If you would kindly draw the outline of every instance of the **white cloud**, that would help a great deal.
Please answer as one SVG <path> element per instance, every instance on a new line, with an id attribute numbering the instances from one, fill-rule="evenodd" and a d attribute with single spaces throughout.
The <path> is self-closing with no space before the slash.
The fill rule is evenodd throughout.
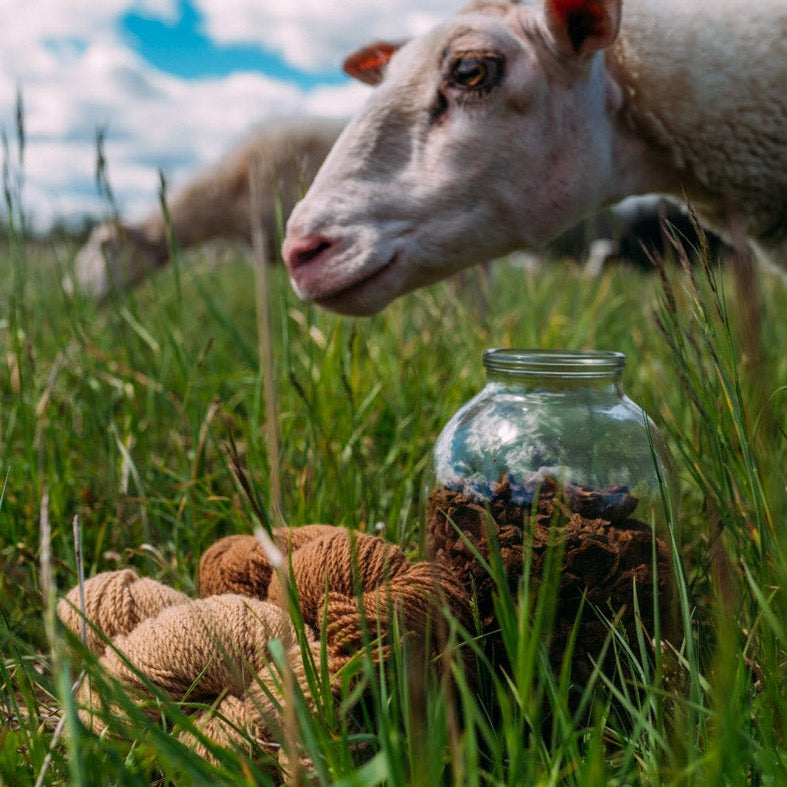
<path id="1" fill-rule="evenodd" d="M 367 0 L 266 0 L 262 3 L 245 0 L 195 0 L 205 17 L 205 30 L 212 38 L 223 43 L 257 43 L 282 55 L 290 64 L 304 69 L 321 70 L 335 66 L 348 54 L 369 41 L 380 39 L 401 39 L 423 32 L 461 6 L 461 0 L 403 0 L 371 3 Z"/>
<path id="2" fill-rule="evenodd" d="M 238 73 L 222 78 L 185 80 L 155 70 L 129 47 L 120 32 L 119 19 L 131 10 L 170 22 L 177 21 L 178 0 L 0 0 L 3 6 L 0 28 L 0 125 L 14 143 L 16 89 L 22 91 L 26 134 L 24 207 L 40 227 L 57 218 L 77 218 L 87 213 L 98 217 L 104 212 L 94 185 L 96 129 L 106 129 L 106 150 L 111 184 L 123 214 L 136 217 L 155 205 L 159 166 L 175 185 L 225 152 L 252 127 L 270 117 L 299 114 L 346 116 L 360 104 L 367 89 L 350 83 L 304 90 L 259 73 Z M 375 38 L 402 38 L 420 31 L 459 6 L 462 0 L 393 0 L 372 4 L 356 0 L 194 0 L 205 17 L 205 32 L 221 43 L 256 43 L 276 52 L 290 64 L 305 69 L 323 70 L 337 66 L 348 52 Z"/>

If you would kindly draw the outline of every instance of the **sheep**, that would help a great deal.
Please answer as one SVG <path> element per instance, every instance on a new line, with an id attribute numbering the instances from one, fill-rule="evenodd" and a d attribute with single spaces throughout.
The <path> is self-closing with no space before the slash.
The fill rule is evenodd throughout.
<path id="1" fill-rule="evenodd" d="M 262 166 L 261 225 L 271 246 L 270 253 L 275 256 L 275 242 L 279 210 L 286 216 L 299 198 L 323 161 L 343 126 L 340 121 L 323 118 L 273 120 L 260 128 L 231 151 L 217 164 L 199 173 L 167 201 L 167 212 L 175 241 L 180 248 L 188 248 L 215 238 L 239 238 L 251 241 L 249 170 L 253 157 L 258 156 Z M 72 292 L 78 287 L 100 301 L 114 290 L 121 290 L 141 281 L 150 273 L 168 264 L 170 251 L 163 212 L 156 208 L 142 222 L 134 224 L 111 221 L 97 226 L 75 257 L 73 279 L 66 278 L 65 287 Z"/>
<path id="2" fill-rule="evenodd" d="M 259 220 L 269 244 L 268 255 L 272 261 L 278 256 L 275 244 L 280 217 L 286 216 L 314 176 L 344 126 L 342 122 L 308 116 L 297 120 L 268 122 L 226 154 L 221 161 L 199 172 L 166 202 L 176 247 L 185 250 L 214 239 L 239 239 L 250 242 L 250 217 L 249 168 L 253 155 L 258 155 L 263 166 L 260 192 L 263 198 Z M 99 301 L 141 282 L 171 261 L 166 221 L 159 206 L 140 222 L 107 221 L 96 226 L 75 256 L 73 272 L 64 278 L 65 290 L 72 294 L 78 289 Z M 586 269 L 594 274 L 611 258 L 620 256 L 637 264 L 649 264 L 641 246 L 658 254 L 664 251 L 660 228 L 662 216 L 691 242 L 693 230 L 686 215 L 650 197 L 621 204 L 607 214 L 574 227 L 551 244 L 545 256 L 587 258 Z"/>
<path id="3" fill-rule="evenodd" d="M 358 115 L 345 127 L 309 190 L 289 218 L 282 253 L 299 297 L 352 316 L 373 314 L 402 293 L 429 284 L 467 266 L 523 248 L 539 248 L 584 217 L 634 194 L 656 193 L 691 202 L 704 224 L 734 240 L 746 236 L 757 255 L 785 267 L 787 246 L 787 4 L 782 0 L 658 0 L 543 0 L 533 3 L 479 0 L 429 32 L 402 45 L 376 43 L 349 57 L 345 69 L 375 87 Z"/>

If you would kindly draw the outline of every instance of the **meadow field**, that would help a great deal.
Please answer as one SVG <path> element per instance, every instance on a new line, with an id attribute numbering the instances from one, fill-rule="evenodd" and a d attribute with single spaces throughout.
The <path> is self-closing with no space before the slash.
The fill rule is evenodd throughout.
<path id="1" fill-rule="evenodd" d="M 488 347 L 599 348 L 625 352 L 624 390 L 651 414 L 673 450 L 681 503 L 671 545 L 676 564 L 681 642 L 652 654 L 646 641 L 616 643 L 618 660 L 630 666 L 625 689 L 601 673 L 585 688 L 580 711 L 568 701 L 567 675 L 553 671 L 545 655 L 551 611 L 522 585 L 517 593 L 496 599 L 510 667 L 493 670 L 468 632 L 456 633 L 458 645 L 473 652 L 478 673 L 472 681 L 454 663 L 453 685 L 412 674 L 412 661 L 393 657 L 383 669 L 362 652 L 355 685 L 335 703 L 294 696 L 293 730 L 304 765 L 297 780 L 328 784 L 605 785 L 787 785 L 787 560 L 785 430 L 787 423 L 787 287 L 762 273 L 761 338 L 749 339 L 728 268 L 667 266 L 668 285 L 656 274 L 617 266 L 591 279 L 569 260 L 532 272 L 504 262 L 404 297 L 376 317 L 353 321 L 298 302 L 280 265 L 267 271 L 271 333 L 260 330 L 258 271 L 246 249 L 220 245 L 185 255 L 141 287 L 98 306 L 79 291 L 68 296 L 59 283 L 72 264 L 75 243 L 65 240 L 31 241 L 10 230 L 0 243 L 0 784 L 265 784 L 277 777 L 243 752 L 227 749 L 201 759 L 172 730 L 189 722 L 178 704 L 158 697 L 158 715 L 142 714 L 54 619 L 53 603 L 84 576 L 125 567 L 195 596 L 199 555 L 218 538 L 279 524 L 329 523 L 381 535 L 415 558 L 422 557 L 425 490 L 432 446 L 446 420 L 483 385 L 482 351 Z M 77 715 L 72 685 L 87 674 L 116 710 L 102 735 L 86 728 Z M 271 410 L 279 448 L 271 441 Z"/>

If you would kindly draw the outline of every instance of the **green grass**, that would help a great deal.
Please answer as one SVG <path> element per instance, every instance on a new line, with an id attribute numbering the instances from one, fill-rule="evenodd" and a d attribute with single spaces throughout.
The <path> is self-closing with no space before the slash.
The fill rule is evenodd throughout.
<path id="1" fill-rule="evenodd" d="M 85 574 L 126 566 L 194 595 L 199 554 L 217 538 L 257 527 L 256 507 L 271 522 L 271 469 L 281 473 L 283 518 L 290 526 L 321 521 L 379 533 L 417 558 L 423 547 L 424 497 L 433 442 L 449 416 L 484 384 L 480 353 L 489 346 L 614 349 L 627 353 L 625 389 L 662 426 L 676 459 L 680 485 L 680 514 L 674 549 L 685 569 L 680 584 L 684 643 L 650 660 L 646 642 L 626 642 L 612 631 L 609 644 L 620 667 L 636 678 L 623 686 L 601 673 L 585 692 L 584 724 L 568 702 L 568 675 L 551 670 L 545 649 L 551 614 L 549 597 L 524 582 L 516 599 L 501 591 L 496 603 L 510 666 L 505 673 L 493 667 L 468 633 L 453 631 L 453 643 L 470 652 L 480 676 L 476 683 L 454 663 L 454 690 L 434 679 L 416 680 L 420 665 L 403 650 L 382 670 L 363 657 L 357 667 L 364 698 L 312 713 L 304 701 L 297 708 L 298 736 L 322 783 L 361 784 L 787 784 L 787 659 L 787 538 L 785 534 L 785 387 L 787 383 L 787 289 L 764 277 L 762 358 L 741 358 L 728 275 L 691 277 L 676 268 L 666 293 L 657 276 L 620 268 L 590 280 L 569 262 L 534 275 L 499 263 L 487 279 L 479 273 L 401 298 L 376 318 L 351 321 L 299 303 L 279 267 L 270 271 L 279 456 L 272 456 L 266 436 L 253 266 L 243 249 L 229 250 L 218 267 L 214 251 L 180 256 L 176 264 L 139 289 L 100 307 L 78 293 L 70 300 L 58 285 L 75 251 L 67 242 L 28 243 L 11 230 L 0 242 L 0 783 L 102 784 L 265 783 L 266 775 L 229 750 L 209 765 L 176 741 L 169 725 L 184 720 L 179 708 L 165 704 L 165 723 L 152 725 L 111 681 L 98 682 L 129 718 L 100 738 L 79 724 L 70 690 L 78 665 L 100 680 L 92 659 L 79 658 L 50 619 L 40 564 L 42 518 L 51 526 L 51 568 L 60 594 L 77 583 L 72 519 L 79 517 Z M 234 475 L 227 447 L 234 440 L 252 489 L 246 495 Z M 58 708 L 67 718 L 47 763 Z M 317 665 L 313 687 L 323 686 Z"/>

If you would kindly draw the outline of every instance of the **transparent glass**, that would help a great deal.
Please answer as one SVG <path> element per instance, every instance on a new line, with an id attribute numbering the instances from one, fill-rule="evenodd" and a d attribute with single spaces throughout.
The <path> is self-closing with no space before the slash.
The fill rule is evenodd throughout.
<path id="1" fill-rule="evenodd" d="M 532 505 L 545 481 L 552 478 L 569 509 L 585 516 L 620 521 L 630 517 L 660 529 L 665 523 L 664 498 L 674 511 L 675 498 L 672 465 L 665 443 L 647 413 L 624 394 L 621 381 L 626 359 L 622 353 L 603 351 L 549 351 L 526 349 L 494 349 L 484 352 L 483 362 L 487 373 L 487 385 L 452 417 L 438 438 L 434 452 L 434 480 L 435 484 L 483 501 L 503 495 L 516 505 Z"/>

